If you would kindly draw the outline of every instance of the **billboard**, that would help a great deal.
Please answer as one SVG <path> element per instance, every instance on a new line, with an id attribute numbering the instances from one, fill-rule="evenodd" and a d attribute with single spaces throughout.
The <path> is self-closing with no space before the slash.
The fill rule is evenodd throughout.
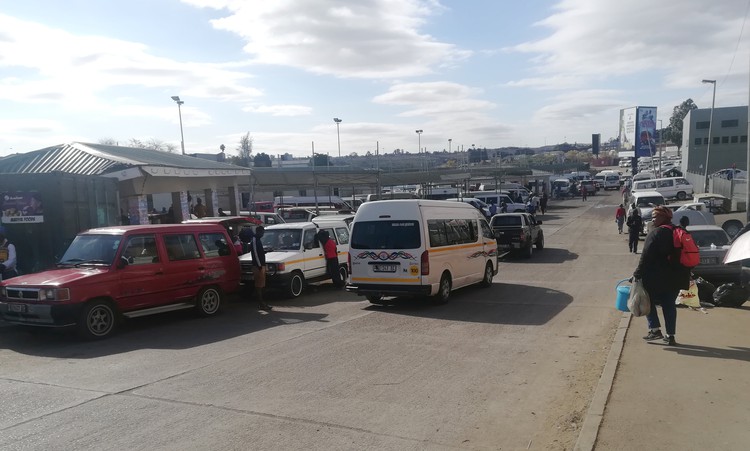
<path id="1" fill-rule="evenodd" d="M 620 109 L 620 125 L 619 132 L 620 150 L 630 151 L 633 150 L 634 144 L 635 128 L 637 108 L 635 107 L 630 107 L 632 108 Z"/>
<path id="2" fill-rule="evenodd" d="M 0 194 L 0 211 L 2 214 L 1 222 L 6 224 L 11 223 L 40 223 L 44 222 L 43 207 L 41 196 L 37 191 L 16 191 L 14 192 L 5 192 Z"/>
<path id="3" fill-rule="evenodd" d="M 634 144 L 636 148 L 636 157 L 651 157 L 655 155 L 656 151 L 656 127 L 657 107 L 637 107 L 635 134 L 638 144 Z"/>

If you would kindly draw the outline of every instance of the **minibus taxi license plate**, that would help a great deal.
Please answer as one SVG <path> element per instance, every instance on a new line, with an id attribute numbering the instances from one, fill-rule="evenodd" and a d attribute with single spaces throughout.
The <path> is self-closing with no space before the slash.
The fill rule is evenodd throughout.
<path id="1" fill-rule="evenodd" d="M 398 265 L 394 264 L 374 264 L 373 267 L 373 271 L 376 272 L 396 272 L 398 268 Z"/>

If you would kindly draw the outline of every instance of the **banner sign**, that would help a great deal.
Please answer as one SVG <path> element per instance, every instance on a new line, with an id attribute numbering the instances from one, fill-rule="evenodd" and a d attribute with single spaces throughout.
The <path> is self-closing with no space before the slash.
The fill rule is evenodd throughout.
<path id="1" fill-rule="evenodd" d="M 0 193 L 0 210 L 2 214 L 1 221 L 4 224 L 19 223 L 44 223 L 43 208 L 43 203 L 40 193 L 35 191 L 23 192 L 18 191 L 16 192 L 8 192 Z"/>
<path id="2" fill-rule="evenodd" d="M 636 132 L 637 145 L 636 146 L 636 157 L 653 157 L 656 152 L 656 143 L 655 139 L 656 133 L 656 115 L 657 111 L 656 107 L 637 107 Z"/>

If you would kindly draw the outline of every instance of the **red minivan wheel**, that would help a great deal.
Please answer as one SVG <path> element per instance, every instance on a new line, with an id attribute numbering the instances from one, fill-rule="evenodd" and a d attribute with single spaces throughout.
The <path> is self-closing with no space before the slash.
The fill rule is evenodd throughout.
<path id="1" fill-rule="evenodd" d="M 215 287 L 205 287 L 199 292 L 197 299 L 197 306 L 199 313 L 203 316 L 211 316 L 217 313 L 221 306 L 221 292 Z"/>
<path id="2" fill-rule="evenodd" d="M 77 326 L 79 335 L 83 338 L 91 340 L 104 338 L 112 334 L 115 328 L 117 321 L 116 313 L 111 303 L 105 300 L 93 300 L 86 305 L 81 313 Z"/>

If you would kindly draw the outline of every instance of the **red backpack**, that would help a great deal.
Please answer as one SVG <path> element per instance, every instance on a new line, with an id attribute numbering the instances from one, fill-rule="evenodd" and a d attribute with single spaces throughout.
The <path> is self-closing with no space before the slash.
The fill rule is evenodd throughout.
<path id="1" fill-rule="evenodd" d="M 690 233 L 681 227 L 676 227 L 672 225 L 664 225 L 661 227 L 672 228 L 674 247 L 680 250 L 679 264 L 689 268 L 695 268 L 700 262 L 699 248 L 695 243 Z"/>

